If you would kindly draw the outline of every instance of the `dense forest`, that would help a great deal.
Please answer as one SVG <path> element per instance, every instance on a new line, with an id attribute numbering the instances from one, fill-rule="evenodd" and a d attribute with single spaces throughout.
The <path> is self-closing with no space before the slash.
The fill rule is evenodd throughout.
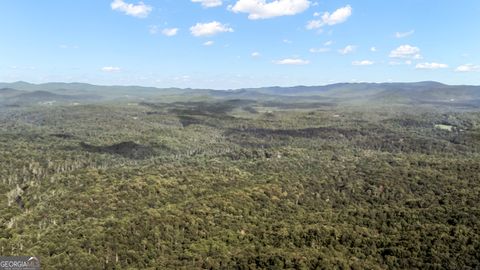
<path id="1" fill-rule="evenodd" d="M 0 106 L 0 249 L 2 255 L 37 255 L 44 269 L 479 269 L 480 259 L 480 112 L 468 106 L 460 109 L 436 104 L 425 106 L 402 104 L 383 106 L 346 106 L 328 102 L 269 100 L 227 99 L 150 101 L 107 101 L 102 103 Z"/>

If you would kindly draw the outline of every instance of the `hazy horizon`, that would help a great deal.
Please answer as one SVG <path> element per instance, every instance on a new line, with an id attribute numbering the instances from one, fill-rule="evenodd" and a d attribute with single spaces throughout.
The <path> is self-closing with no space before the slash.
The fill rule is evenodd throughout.
<path id="1" fill-rule="evenodd" d="M 192 89 L 225 90 L 225 91 L 232 90 L 250 89 L 263 88 L 269 88 L 276 87 L 283 88 L 306 87 L 322 87 L 331 85 L 342 84 L 405 84 L 428 83 L 437 83 L 450 86 L 480 86 L 480 84 L 450 84 L 439 81 L 430 80 L 422 81 L 402 81 L 380 82 L 368 82 L 364 81 L 352 82 L 342 82 L 342 81 L 325 84 L 309 85 L 268 85 L 249 87 L 227 88 L 212 88 L 190 87 L 184 87 L 168 86 L 162 87 L 151 85 L 119 84 L 99 84 L 87 82 L 72 81 L 72 82 L 55 81 L 40 83 L 34 83 L 26 81 L 21 80 L 19 81 L 12 81 L 10 82 L 0 81 L 0 85 L 3 84 L 10 84 L 23 83 L 33 85 L 60 84 L 83 84 L 95 86 L 108 87 L 140 87 L 149 88 L 168 89 L 172 88 L 187 89 Z"/>

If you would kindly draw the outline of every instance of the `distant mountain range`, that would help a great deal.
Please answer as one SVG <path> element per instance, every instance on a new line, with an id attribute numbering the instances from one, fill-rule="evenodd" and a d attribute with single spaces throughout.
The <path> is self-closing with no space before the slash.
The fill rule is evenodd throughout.
<path id="1" fill-rule="evenodd" d="M 257 101 L 294 102 L 327 102 L 339 104 L 431 104 L 473 107 L 480 107 L 480 86 L 460 85 L 448 85 L 431 81 L 411 83 L 341 83 L 322 86 L 267 87 L 230 90 L 192 89 L 143 87 L 139 86 L 103 86 L 80 83 L 59 83 L 31 84 L 26 82 L 0 83 L 0 105 L 15 105 L 19 106 L 37 104 L 44 105 L 74 103 L 85 103 L 115 101 L 152 101 L 167 102 L 171 100 L 209 100 L 248 99 Z"/>

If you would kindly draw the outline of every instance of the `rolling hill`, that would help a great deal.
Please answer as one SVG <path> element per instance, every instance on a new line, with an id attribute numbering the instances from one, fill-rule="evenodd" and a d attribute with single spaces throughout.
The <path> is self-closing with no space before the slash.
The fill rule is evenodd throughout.
<path id="1" fill-rule="evenodd" d="M 24 82 L 6 83 L 0 83 L 0 103 L 7 104 L 29 104 L 52 101 L 61 102 L 74 102 L 79 101 L 86 102 L 115 100 L 120 101 L 136 101 L 151 100 L 161 102 L 189 100 L 213 100 L 252 99 L 258 102 L 298 102 L 302 103 L 309 102 L 326 102 L 347 105 L 387 105 L 391 104 L 412 105 L 446 105 L 456 107 L 480 107 L 480 86 L 456 85 L 448 85 L 437 82 L 426 81 L 413 83 L 342 83 L 320 86 L 269 87 L 228 90 L 164 88 L 133 86 L 103 86 L 80 83 L 58 83 L 32 84 Z"/>
<path id="2" fill-rule="evenodd" d="M 54 103 L 60 103 L 58 104 L 77 102 L 82 102 L 89 103 L 97 101 L 102 99 L 102 97 L 97 95 L 66 95 L 56 94 L 51 92 L 45 91 L 40 91 L 26 92 L 14 89 L 6 88 L 9 91 L 0 91 L 0 104 L 9 105 L 30 105 L 39 104 L 50 105 Z"/>

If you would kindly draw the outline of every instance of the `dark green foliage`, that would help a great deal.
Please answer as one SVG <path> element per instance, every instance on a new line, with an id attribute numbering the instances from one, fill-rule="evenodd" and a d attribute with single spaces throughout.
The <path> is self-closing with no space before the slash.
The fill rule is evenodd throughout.
<path id="1" fill-rule="evenodd" d="M 427 107 L 396 107 L 368 109 L 317 104 L 312 108 L 304 104 L 283 106 L 238 100 L 216 101 L 43 107 L 4 110 L 0 115 L 0 255 L 38 255 L 45 269 L 476 269 L 480 264 L 480 114 L 476 112 L 457 112 L 446 109 L 434 111 Z M 439 124 L 455 126 L 451 131 L 435 128 Z"/>
<path id="2" fill-rule="evenodd" d="M 105 146 L 95 146 L 91 145 L 81 142 L 80 145 L 84 150 L 95 153 L 104 153 L 115 154 L 123 156 L 127 158 L 138 159 L 144 159 L 150 157 L 154 155 L 154 151 L 152 147 L 141 145 L 131 141 L 126 141 L 128 142 L 123 142 L 111 145 Z"/>

